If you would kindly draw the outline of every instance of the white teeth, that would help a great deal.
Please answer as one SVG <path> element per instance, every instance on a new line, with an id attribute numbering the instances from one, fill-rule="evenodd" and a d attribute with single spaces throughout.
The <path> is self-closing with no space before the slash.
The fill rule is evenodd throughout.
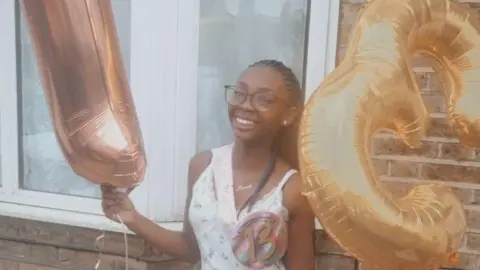
<path id="1" fill-rule="evenodd" d="M 237 116 L 236 121 L 242 124 L 249 125 L 253 124 L 253 122 L 245 119 L 239 118 Z"/>

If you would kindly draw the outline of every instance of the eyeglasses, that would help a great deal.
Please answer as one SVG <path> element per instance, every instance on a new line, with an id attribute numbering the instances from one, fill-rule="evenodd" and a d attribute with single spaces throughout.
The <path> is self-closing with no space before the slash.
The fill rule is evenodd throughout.
<path id="1" fill-rule="evenodd" d="M 251 96 L 251 105 L 255 110 L 262 111 L 268 111 L 275 104 L 279 101 L 285 102 L 284 100 L 277 97 L 271 93 L 259 91 L 252 94 L 250 94 L 246 91 L 241 90 L 237 89 L 237 87 L 233 85 L 225 85 L 225 99 L 227 103 L 233 106 L 238 106 L 242 104 L 246 101 L 249 96 Z"/>

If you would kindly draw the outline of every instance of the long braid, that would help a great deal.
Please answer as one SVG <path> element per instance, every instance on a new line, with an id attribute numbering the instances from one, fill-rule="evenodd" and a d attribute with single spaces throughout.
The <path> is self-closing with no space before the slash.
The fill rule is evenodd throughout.
<path id="1" fill-rule="evenodd" d="M 272 150 L 272 154 L 265 172 L 252 194 L 239 211 L 239 214 L 247 203 L 249 206 L 249 212 L 257 199 L 262 188 L 265 186 L 269 179 L 275 168 L 275 162 L 277 155 L 287 162 L 293 169 L 298 169 L 298 159 L 297 144 L 299 123 L 300 117 L 296 117 L 298 118 L 290 125 L 282 130 L 276 139 Z M 301 110 L 303 107 L 303 102 L 304 94 L 298 79 L 292 70 L 283 63 L 279 61 L 270 59 L 266 59 L 256 62 L 248 67 L 256 67 L 261 66 L 271 68 L 278 72 L 282 75 L 285 85 L 290 94 L 290 99 L 291 105 L 296 107 Z"/>

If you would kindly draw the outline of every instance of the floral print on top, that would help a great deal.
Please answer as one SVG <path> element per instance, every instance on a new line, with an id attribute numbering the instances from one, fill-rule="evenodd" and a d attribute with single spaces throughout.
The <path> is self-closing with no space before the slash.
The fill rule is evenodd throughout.
<path id="1" fill-rule="evenodd" d="M 250 270 L 250 268 L 244 266 L 237 261 L 231 249 L 230 241 L 232 229 L 238 221 L 236 213 L 233 192 L 233 183 L 231 162 L 232 144 L 212 150 L 212 160 L 210 164 L 200 176 L 192 188 L 192 198 L 189 209 L 189 219 L 197 240 L 201 255 L 201 259 L 196 269 L 207 270 Z M 273 189 L 255 202 L 250 211 L 244 210 L 241 211 L 238 218 L 241 219 L 250 213 L 255 212 L 267 211 L 275 213 L 283 217 L 284 221 L 288 222 L 288 210 L 282 205 L 283 197 L 283 187 L 286 183 L 296 171 L 291 169 L 285 175 L 277 187 Z M 263 269 L 265 270 L 284 270 L 285 268 L 281 260 L 276 264 Z"/>

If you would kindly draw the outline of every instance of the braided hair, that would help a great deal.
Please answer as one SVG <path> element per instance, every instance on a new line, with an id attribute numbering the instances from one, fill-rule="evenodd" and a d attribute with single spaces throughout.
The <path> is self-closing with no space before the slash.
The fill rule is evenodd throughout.
<path id="1" fill-rule="evenodd" d="M 296 107 L 301 112 L 302 108 L 303 108 L 304 92 L 298 79 L 292 70 L 283 63 L 276 60 L 267 59 L 265 60 L 261 60 L 249 66 L 250 67 L 256 67 L 261 66 L 271 68 L 281 74 L 283 78 L 285 86 L 290 95 L 290 105 Z M 300 115 L 298 115 L 295 121 L 288 126 L 281 130 L 277 137 L 277 139 L 274 147 L 275 152 L 293 168 L 298 169 L 298 164 L 297 141 L 299 125 Z"/>
<path id="2" fill-rule="evenodd" d="M 278 134 L 274 143 L 270 160 L 263 175 L 249 199 L 245 203 L 238 213 L 248 204 L 249 211 L 258 198 L 260 191 L 267 183 L 275 168 L 276 157 L 278 156 L 288 163 L 293 168 L 298 170 L 298 159 L 297 142 L 300 116 L 297 116 L 296 120 L 288 126 L 283 128 Z M 270 59 L 265 59 L 254 63 L 248 67 L 265 67 L 270 68 L 278 72 L 283 78 L 286 89 L 289 91 L 290 97 L 290 105 L 296 107 L 300 112 L 303 107 L 304 92 L 303 92 L 299 81 L 293 71 L 283 63 L 279 61 Z"/>

